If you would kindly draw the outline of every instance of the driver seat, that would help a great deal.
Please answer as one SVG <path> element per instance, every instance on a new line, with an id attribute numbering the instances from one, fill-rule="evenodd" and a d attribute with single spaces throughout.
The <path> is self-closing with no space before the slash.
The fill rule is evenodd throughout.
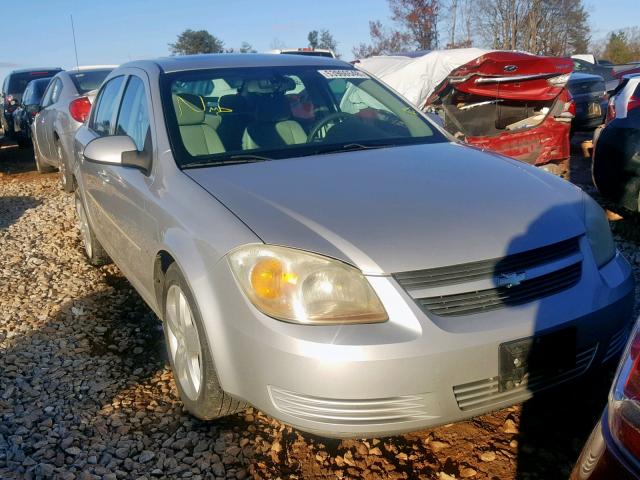
<path id="1" fill-rule="evenodd" d="M 289 103 L 285 95 L 276 93 L 259 98 L 256 110 L 256 121 L 247 126 L 244 132 L 242 140 L 242 147 L 246 150 L 261 148 L 276 148 L 290 145 L 303 144 L 307 142 L 307 135 L 304 129 L 297 121 L 293 120 Z"/>

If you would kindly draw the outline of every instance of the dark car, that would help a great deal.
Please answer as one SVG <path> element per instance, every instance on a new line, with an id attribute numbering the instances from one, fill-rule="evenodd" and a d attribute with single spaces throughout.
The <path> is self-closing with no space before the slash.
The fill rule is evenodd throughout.
<path id="1" fill-rule="evenodd" d="M 609 395 L 609 401 L 600 420 L 596 425 L 585 445 L 571 475 L 571 480 L 623 480 L 640 478 L 640 334 L 637 323 L 623 355 Z"/>
<path id="2" fill-rule="evenodd" d="M 50 77 L 46 77 L 30 81 L 23 94 L 19 105 L 13 113 L 13 121 L 15 137 L 21 147 L 30 144 L 31 138 L 31 125 L 35 116 L 37 115 L 43 95 L 51 79 Z"/>
<path id="3" fill-rule="evenodd" d="M 604 197 L 629 210 L 636 212 L 640 211 L 640 108 L 629 109 L 625 118 L 614 118 L 610 120 L 600 134 L 594 147 L 592 172 L 594 183 Z"/>
<path id="4" fill-rule="evenodd" d="M 601 76 L 606 85 L 606 91 L 611 91 L 618 85 L 619 79 L 614 74 L 613 69 L 614 65 L 607 61 L 599 60 L 595 64 L 585 60 L 576 58 L 572 58 L 574 66 L 574 72 Z"/>
<path id="5" fill-rule="evenodd" d="M 5 137 L 14 138 L 15 134 L 13 126 L 13 113 L 20 103 L 24 92 L 29 82 L 35 79 L 51 77 L 63 69 L 56 67 L 54 68 L 34 68 L 15 70 L 10 73 L 5 77 L 0 94 L 1 98 L 0 107 L 0 123 L 4 131 Z"/>
<path id="6" fill-rule="evenodd" d="M 592 130 L 603 123 L 607 109 L 608 96 L 606 92 L 604 79 L 600 76 L 582 73 L 572 73 L 567 84 L 569 90 L 575 105 L 575 116 L 572 121 L 572 131 L 579 131 Z"/>

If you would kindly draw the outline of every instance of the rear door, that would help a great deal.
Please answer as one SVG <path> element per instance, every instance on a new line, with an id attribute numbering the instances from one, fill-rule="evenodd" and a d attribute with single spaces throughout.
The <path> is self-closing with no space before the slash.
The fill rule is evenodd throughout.
<path id="1" fill-rule="evenodd" d="M 92 227 L 100 242 L 110 255 L 114 254 L 114 243 L 112 239 L 112 227 L 110 218 L 105 211 L 105 206 L 109 201 L 107 197 L 107 182 L 112 181 L 106 165 L 87 161 L 80 157 L 82 164 L 82 175 L 84 202 Z M 76 140 L 80 142 L 80 152 L 93 139 L 114 134 L 116 117 L 120 98 L 124 84 L 125 76 L 116 76 L 103 85 L 98 95 L 88 123 L 88 128 L 82 132 L 82 137 L 77 136 Z"/>
<path id="2" fill-rule="evenodd" d="M 144 172 L 139 169 L 117 165 L 104 165 L 101 190 L 102 194 L 101 207 L 108 222 L 106 226 L 110 231 L 109 237 L 112 247 L 118 256 L 118 264 L 123 270 L 128 278 L 137 288 L 147 292 L 150 285 L 147 281 L 152 273 L 154 252 L 150 247 L 150 241 L 156 229 L 154 219 L 147 214 L 148 195 L 153 178 L 150 172 Z M 128 75 L 116 118 L 114 134 L 130 136 L 137 148 L 138 154 L 153 157 L 154 147 L 150 110 L 151 102 L 145 74 L 137 69 L 127 69 Z"/>
<path id="3" fill-rule="evenodd" d="M 149 189 L 153 181 L 152 172 L 144 172 L 136 168 L 95 163 L 83 159 L 82 169 L 87 208 L 99 241 L 133 284 L 142 294 L 152 295 L 153 283 L 149 281 L 152 273 L 154 252 L 150 245 L 155 231 L 155 221 L 147 213 Z M 122 76 L 111 79 L 102 87 L 96 99 L 95 107 L 88 125 L 95 136 L 114 135 L 127 135 L 132 139 L 141 155 L 154 155 L 155 128 L 152 122 L 150 91 L 146 74 L 138 69 L 125 69 Z"/>
<path id="4" fill-rule="evenodd" d="M 55 157 L 53 124 L 55 117 L 54 105 L 60 95 L 62 87 L 62 81 L 58 78 L 54 78 L 49 87 L 46 95 L 43 101 L 42 108 L 38 116 L 39 129 L 38 134 L 38 143 L 40 155 L 49 163 L 58 163 Z"/>
<path id="5" fill-rule="evenodd" d="M 34 119 L 33 128 L 33 133 L 35 141 L 35 147 L 38 151 L 39 157 L 48 160 L 48 143 L 46 126 L 48 114 L 47 107 L 51 106 L 51 100 L 54 89 L 55 81 L 54 79 L 48 86 L 43 96 L 40 106 L 40 111 Z"/>

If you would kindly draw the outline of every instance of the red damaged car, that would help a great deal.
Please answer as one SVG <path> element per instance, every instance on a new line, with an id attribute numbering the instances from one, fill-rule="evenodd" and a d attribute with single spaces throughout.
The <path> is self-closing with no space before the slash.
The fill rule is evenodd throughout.
<path id="1" fill-rule="evenodd" d="M 570 58 L 544 57 L 511 51 L 493 51 L 471 48 L 429 52 L 425 54 L 371 57 L 357 62 L 358 67 L 378 77 L 425 111 L 435 114 L 448 132 L 470 144 L 506 155 L 560 173 L 564 172 L 569 156 L 569 134 L 575 107 L 565 86 L 574 65 Z"/>

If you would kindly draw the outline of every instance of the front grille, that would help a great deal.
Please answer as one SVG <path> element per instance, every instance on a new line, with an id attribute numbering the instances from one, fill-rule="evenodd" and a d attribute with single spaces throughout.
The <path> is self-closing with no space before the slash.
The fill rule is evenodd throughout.
<path id="1" fill-rule="evenodd" d="M 534 266 L 560 259 L 579 252 L 579 237 L 570 239 L 535 249 L 501 258 L 455 265 L 430 269 L 397 273 L 392 275 L 404 289 L 411 290 L 422 289 L 467 282 L 484 278 L 490 278 L 502 274 L 525 270 Z"/>
<path id="2" fill-rule="evenodd" d="M 590 367 L 597 350 L 597 344 L 577 354 L 575 366 L 571 368 L 553 375 L 538 375 L 532 376 L 520 386 L 500 393 L 499 385 L 500 381 L 499 377 L 494 377 L 482 380 L 454 386 L 453 390 L 458 407 L 464 411 L 496 406 L 504 402 L 512 403 L 525 398 L 531 393 L 535 393 L 583 375 Z"/>
<path id="3" fill-rule="evenodd" d="M 577 283 L 581 276 L 581 263 L 579 262 L 551 273 L 528 280 L 524 280 L 519 285 L 511 287 L 506 286 L 457 294 L 445 295 L 417 299 L 418 305 L 439 316 L 466 315 L 501 308 L 506 305 L 510 306 L 523 304 L 541 298 L 552 295 L 569 288 Z"/>
<path id="4" fill-rule="evenodd" d="M 291 416 L 314 422 L 359 425 L 384 424 L 407 422 L 428 418 L 433 414 L 430 410 L 426 395 L 414 395 L 372 399 L 339 399 L 325 398 L 303 395 L 270 386 L 268 388 L 274 406 L 280 411 Z"/>

